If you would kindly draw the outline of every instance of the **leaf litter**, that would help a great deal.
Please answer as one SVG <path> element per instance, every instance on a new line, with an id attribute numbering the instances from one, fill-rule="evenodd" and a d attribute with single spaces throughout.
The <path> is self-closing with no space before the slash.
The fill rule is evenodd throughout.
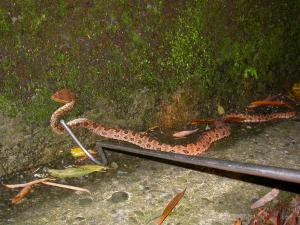
<path id="1" fill-rule="evenodd" d="M 3 185 L 6 187 L 11 189 L 18 188 L 22 188 L 17 195 L 12 198 L 11 201 L 12 204 L 16 204 L 18 203 L 28 195 L 35 185 L 42 184 L 50 186 L 53 186 L 65 189 L 68 189 L 76 191 L 86 192 L 90 194 L 92 193 L 87 189 L 74 186 L 61 184 L 52 182 L 49 182 L 49 180 L 54 180 L 56 179 L 48 178 L 44 178 L 42 179 L 38 179 L 27 183 L 21 184 Z"/>
<path id="2" fill-rule="evenodd" d="M 186 189 L 184 189 L 184 190 L 176 195 L 168 204 L 165 208 L 161 216 L 160 217 L 158 222 L 157 225 L 161 225 L 166 218 L 167 218 L 170 213 L 176 206 L 182 198 L 184 196 Z"/>

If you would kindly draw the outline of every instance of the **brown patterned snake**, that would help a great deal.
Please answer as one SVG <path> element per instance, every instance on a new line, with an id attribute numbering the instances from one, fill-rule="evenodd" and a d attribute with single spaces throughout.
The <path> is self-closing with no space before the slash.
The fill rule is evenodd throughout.
<path id="1" fill-rule="evenodd" d="M 228 123 L 232 122 L 245 123 L 252 123 L 265 122 L 280 119 L 287 119 L 295 116 L 295 111 L 291 109 L 287 104 L 280 102 L 271 102 L 270 100 L 269 104 L 277 104 L 281 106 L 287 106 L 291 110 L 287 112 L 279 112 L 267 114 L 261 114 L 235 113 L 228 114 L 223 117 L 222 120 L 209 120 L 214 126 L 214 128 L 204 132 L 199 136 L 195 143 L 191 143 L 186 145 L 171 145 L 162 143 L 142 133 L 134 132 L 130 130 L 108 128 L 102 125 L 89 120 L 85 118 L 78 118 L 67 123 L 68 126 L 72 128 L 85 128 L 100 136 L 132 143 L 143 148 L 148 149 L 168 152 L 172 152 L 189 155 L 199 155 L 208 149 L 211 144 L 230 135 L 231 132 Z M 64 132 L 64 128 L 59 124 L 58 119 L 73 108 L 75 101 L 75 97 L 69 89 L 64 89 L 57 92 L 51 97 L 54 101 L 65 104 L 54 112 L 51 117 L 51 126 L 54 132 L 60 134 Z M 263 103 L 256 104 L 261 105 L 267 101 L 263 101 Z"/>
<path id="2" fill-rule="evenodd" d="M 274 112 L 266 114 L 261 114 L 241 113 L 234 113 L 226 114 L 223 118 L 224 121 L 227 122 L 249 123 L 258 123 L 272 121 L 274 120 L 287 119 L 294 117 L 296 114 L 296 112 L 291 106 L 284 102 L 280 101 L 254 101 L 256 102 L 252 102 L 248 108 L 249 109 L 254 108 L 260 106 L 271 106 L 284 107 L 289 109 L 289 111 L 283 112 Z"/>
<path id="3" fill-rule="evenodd" d="M 230 127 L 222 122 L 216 122 L 214 128 L 204 132 L 198 138 L 195 143 L 191 143 L 186 145 L 172 145 L 161 143 L 153 138 L 149 137 L 143 133 L 134 132 L 130 130 L 116 129 L 112 128 L 108 128 L 102 125 L 89 120 L 85 118 L 78 118 L 67 123 L 68 126 L 72 128 L 85 128 L 100 136 L 108 138 L 115 139 L 132 143 L 143 148 L 148 149 L 168 152 L 172 152 L 189 155 L 196 155 L 200 154 L 208 149 L 212 143 L 217 141 L 230 135 Z M 75 98 L 73 94 L 67 89 L 62 90 L 57 92 L 51 97 L 54 101 L 65 104 L 58 109 L 52 114 L 50 123 L 52 128 L 54 132 L 60 134 L 64 132 L 64 128 L 59 124 L 58 119 L 73 108 L 75 102 Z"/>

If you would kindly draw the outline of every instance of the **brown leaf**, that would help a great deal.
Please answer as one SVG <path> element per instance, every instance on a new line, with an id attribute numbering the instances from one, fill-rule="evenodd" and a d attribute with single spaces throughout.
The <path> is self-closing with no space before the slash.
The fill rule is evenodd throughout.
<path id="1" fill-rule="evenodd" d="M 46 185 L 58 187 L 66 189 L 70 189 L 75 191 L 79 191 L 86 192 L 90 194 L 92 193 L 87 189 L 73 186 L 69 185 L 67 185 L 56 183 L 44 181 L 44 182 L 41 183 Z"/>
<path id="2" fill-rule="evenodd" d="M 292 200 L 291 202 L 291 206 L 292 208 L 300 213 L 300 195 L 296 195 Z"/>
<path id="3" fill-rule="evenodd" d="M 274 188 L 275 189 L 273 189 L 268 193 L 257 201 L 251 205 L 251 209 L 253 209 L 258 208 L 263 206 L 267 203 L 271 201 L 279 194 L 279 190 Z"/>
<path id="4" fill-rule="evenodd" d="M 181 192 L 176 195 L 168 204 L 165 208 L 157 224 L 160 225 L 161 225 L 166 218 L 178 203 L 184 195 L 186 190 L 185 188 L 184 191 Z"/>
<path id="5" fill-rule="evenodd" d="M 286 107 L 290 106 L 286 103 L 281 101 L 254 101 L 253 103 L 252 101 L 248 107 L 249 108 L 254 108 L 260 106 L 271 106 L 282 107 Z"/>
<path id="6" fill-rule="evenodd" d="M 185 137 L 194 133 L 198 131 L 200 129 L 196 129 L 192 130 L 188 130 L 177 132 L 173 134 L 173 137 L 180 138 Z"/>
<path id="7" fill-rule="evenodd" d="M 236 219 L 236 221 L 234 223 L 234 225 L 242 225 L 242 223 L 240 218 Z"/>
<path id="8" fill-rule="evenodd" d="M 281 221 L 280 215 L 280 211 L 274 211 L 276 212 L 271 212 L 273 213 L 268 216 L 270 216 L 268 220 L 273 224 L 271 225 L 280 225 L 282 224 Z"/>
<path id="9" fill-rule="evenodd" d="M 18 184 L 6 185 L 4 184 L 5 187 L 13 189 L 14 188 L 18 188 L 25 187 L 29 185 L 32 185 L 40 183 L 46 181 L 50 180 L 54 180 L 56 179 L 45 178 L 41 178 L 43 179 L 39 179 L 26 183 L 22 184 Z"/>
<path id="10" fill-rule="evenodd" d="M 297 222 L 297 217 L 299 218 L 295 212 L 292 212 L 287 218 L 284 224 L 285 225 L 298 225 Z"/>
<path id="11" fill-rule="evenodd" d="M 11 200 L 12 204 L 15 204 L 22 200 L 31 190 L 32 189 L 32 185 L 28 185 L 24 187 L 23 187 L 19 193 Z"/>

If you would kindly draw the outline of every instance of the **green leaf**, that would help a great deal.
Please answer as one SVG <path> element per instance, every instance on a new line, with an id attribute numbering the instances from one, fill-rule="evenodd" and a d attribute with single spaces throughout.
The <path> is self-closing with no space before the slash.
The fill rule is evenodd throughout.
<path id="1" fill-rule="evenodd" d="M 59 178 L 65 178 L 78 177 L 86 175 L 93 172 L 104 172 L 109 168 L 107 167 L 98 165 L 88 164 L 90 165 L 85 165 L 74 168 L 69 168 L 61 170 L 53 169 L 49 169 L 48 172 L 51 176 Z"/>

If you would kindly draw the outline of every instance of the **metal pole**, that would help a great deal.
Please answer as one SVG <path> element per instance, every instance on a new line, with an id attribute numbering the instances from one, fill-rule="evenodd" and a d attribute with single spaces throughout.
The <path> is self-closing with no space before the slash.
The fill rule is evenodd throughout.
<path id="1" fill-rule="evenodd" d="M 300 170 L 284 168 L 276 167 L 247 163 L 226 160 L 214 159 L 204 157 L 194 156 L 189 156 L 181 154 L 170 153 L 150 150 L 128 147 L 115 144 L 106 143 L 102 142 L 97 142 L 97 148 L 99 151 L 103 151 L 102 148 L 108 149 L 108 150 L 121 152 L 128 153 L 135 153 L 133 154 L 148 156 L 178 162 L 186 164 L 209 167 L 222 170 L 234 172 L 263 177 L 300 184 Z"/>
<path id="2" fill-rule="evenodd" d="M 65 120 L 60 120 L 61 125 L 65 128 L 65 129 L 75 142 L 82 150 L 88 157 L 91 160 L 95 163 L 98 164 L 102 164 L 92 156 L 84 147 L 76 137 L 74 134 L 64 121 Z"/>

